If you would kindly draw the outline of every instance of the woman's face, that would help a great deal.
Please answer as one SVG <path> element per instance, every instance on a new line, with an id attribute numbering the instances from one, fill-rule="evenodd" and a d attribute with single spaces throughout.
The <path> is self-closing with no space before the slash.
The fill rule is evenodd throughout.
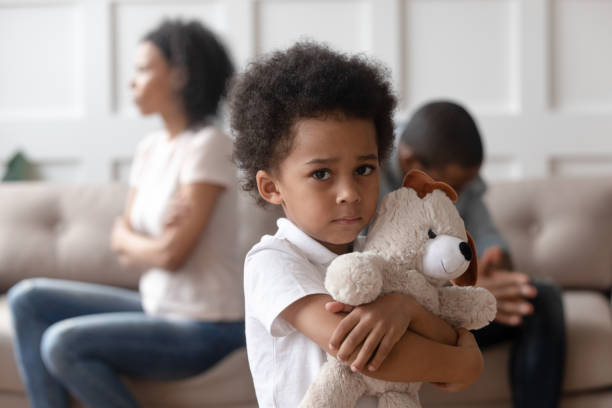
<path id="1" fill-rule="evenodd" d="M 176 99 L 175 91 L 172 85 L 172 69 L 160 50 L 152 42 L 144 41 L 137 48 L 135 65 L 136 71 L 130 84 L 133 94 L 133 99 L 142 114 L 145 115 L 160 113 L 167 109 L 169 105 L 175 103 Z"/>

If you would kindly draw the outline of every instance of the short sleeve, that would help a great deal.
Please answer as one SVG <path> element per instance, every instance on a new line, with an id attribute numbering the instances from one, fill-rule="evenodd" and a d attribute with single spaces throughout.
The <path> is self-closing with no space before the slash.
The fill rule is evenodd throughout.
<path id="1" fill-rule="evenodd" d="M 249 253 L 245 262 L 245 297 L 249 314 L 261 322 L 269 334 L 275 337 L 284 337 L 295 331 L 294 327 L 280 316 L 283 310 L 296 301 L 306 296 L 314 294 L 327 294 L 324 285 L 324 278 L 318 269 L 304 258 L 287 250 L 267 248 Z"/>
<path id="2" fill-rule="evenodd" d="M 189 144 L 184 163 L 180 166 L 179 181 L 182 184 L 190 184 L 200 182 L 206 182 L 228 187 L 236 184 L 236 169 L 231 159 L 232 149 L 232 143 L 230 138 L 220 131 L 214 128 L 207 128 L 194 136 Z"/>
<path id="3" fill-rule="evenodd" d="M 130 187 L 136 187 L 141 184 L 143 171 L 146 166 L 147 159 L 149 155 L 155 140 L 156 135 L 150 135 L 139 142 L 136 149 L 132 162 L 130 171 L 129 182 Z"/>

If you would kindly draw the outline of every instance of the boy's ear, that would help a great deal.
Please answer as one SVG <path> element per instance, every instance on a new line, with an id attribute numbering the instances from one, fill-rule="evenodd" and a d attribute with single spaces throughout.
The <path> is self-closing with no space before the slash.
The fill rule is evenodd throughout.
<path id="1" fill-rule="evenodd" d="M 280 192 L 277 186 L 276 180 L 268 172 L 263 170 L 259 170 L 256 175 L 256 179 L 258 191 L 261 197 L 268 202 L 272 204 L 278 205 L 282 205 L 282 197 Z"/>
<path id="2" fill-rule="evenodd" d="M 400 168 L 403 174 L 405 174 L 411 170 L 415 169 L 424 171 L 424 168 L 422 164 L 415 155 L 411 147 L 407 145 L 400 142 L 398 146 L 398 159 Z"/>

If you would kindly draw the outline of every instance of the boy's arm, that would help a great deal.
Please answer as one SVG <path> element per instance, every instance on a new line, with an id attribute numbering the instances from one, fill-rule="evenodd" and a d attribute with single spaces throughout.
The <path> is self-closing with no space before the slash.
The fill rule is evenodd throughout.
<path id="1" fill-rule="evenodd" d="M 337 326 L 330 339 L 330 348 L 338 351 L 338 357 L 341 359 L 351 354 L 369 333 L 374 325 L 377 330 L 381 327 L 386 332 L 392 332 L 401 329 L 393 343 L 397 342 L 407 328 L 424 337 L 437 342 L 450 345 L 457 345 L 457 333 L 446 321 L 430 312 L 421 305 L 410 295 L 399 293 L 390 293 L 380 297 L 372 303 L 355 307 L 335 301 L 326 304 L 327 311 L 335 313 L 348 313 Z M 391 349 L 393 345 L 383 339 L 378 347 L 378 350 L 370 363 L 374 368 L 378 368 L 388 353 L 385 348 Z M 360 369 L 366 361 L 361 362 L 361 355 L 355 363 Z"/>
<path id="2" fill-rule="evenodd" d="M 406 331 L 377 371 L 362 370 L 363 374 L 383 380 L 401 382 L 416 382 L 414 381 L 452 383 L 468 385 L 475 381 L 479 376 L 483 366 L 481 353 L 471 335 L 467 331 L 460 338 L 460 347 L 442 344 L 421 336 L 411 331 Z M 329 347 L 329 339 L 333 332 L 343 319 L 341 315 L 325 311 L 325 304 L 331 301 L 330 295 L 309 295 L 288 306 L 280 315 L 298 330 L 315 342 L 325 351 L 336 356 L 336 352 Z M 348 358 L 347 363 L 351 364 L 357 357 L 359 349 Z"/>

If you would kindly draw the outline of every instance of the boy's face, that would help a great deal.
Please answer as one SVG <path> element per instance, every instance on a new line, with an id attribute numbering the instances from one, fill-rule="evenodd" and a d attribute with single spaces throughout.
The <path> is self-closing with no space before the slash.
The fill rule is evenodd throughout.
<path id="1" fill-rule="evenodd" d="M 350 244 L 370 220 L 376 209 L 379 187 L 378 153 L 375 128 L 372 121 L 337 117 L 330 117 L 323 119 L 300 119 L 293 128 L 295 133 L 291 151 L 279 165 L 274 175 L 267 174 L 268 184 L 264 185 L 258 174 L 258 187 L 265 200 L 282 205 L 285 214 L 296 226 L 334 252 L 341 253 L 348 251 Z"/>

